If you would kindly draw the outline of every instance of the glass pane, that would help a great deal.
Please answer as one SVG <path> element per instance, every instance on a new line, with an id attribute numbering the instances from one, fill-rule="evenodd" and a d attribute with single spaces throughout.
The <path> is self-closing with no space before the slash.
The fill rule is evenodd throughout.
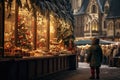
<path id="1" fill-rule="evenodd" d="M 30 5 L 29 0 L 24 0 L 20 1 L 22 2 L 22 8 L 19 7 L 18 20 L 18 30 L 17 28 L 18 34 L 18 38 L 19 38 L 17 42 L 18 47 L 22 49 L 23 50 L 32 50 L 33 48 L 33 36 L 32 32 L 33 34 L 34 24 L 34 19 L 32 15 L 32 12 L 30 12 Z"/>
<path id="2" fill-rule="evenodd" d="M 6 0 L 5 3 L 5 25 L 4 38 L 4 44 L 5 54 L 6 56 L 11 55 L 13 55 L 12 50 L 14 46 L 14 39 L 15 39 L 14 35 L 15 27 L 14 29 L 15 23 L 15 0 Z"/>
<path id="3" fill-rule="evenodd" d="M 50 36 L 50 44 L 49 42 L 50 46 L 50 50 L 52 46 L 53 47 L 56 42 L 56 27 L 58 25 L 56 25 L 54 16 L 53 16 L 50 14 L 49 18 L 50 16 L 50 21 L 47 21 L 49 19 L 44 18 L 46 17 L 44 16 L 39 13 L 37 13 L 37 49 L 46 50 L 46 44 L 47 46 L 46 40 L 47 42 L 47 37 Z M 47 34 L 47 28 L 48 30 L 47 25 L 48 27 L 47 22 L 49 22 L 50 26 L 49 24 L 49 32 L 50 32 L 48 36 Z"/>
<path id="4" fill-rule="evenodd" d="M 46 48 L 46 44 L 47 30 L 47 26 L 45 16 L 44 16 L 39 13 L 37 13 L 37 49 L 45 50 Z"/>
<path id="5" fill-rule="evenodd" d="M 4 45 L 3 41 L 4 43 L 3 38 L 4 33 L 3 30 L 4 30 L 3 27 L 4 23 L 3 25 L 3 14 L 4 14 L 3 10 L 4 12 L 3 8 L 4 10 L 3 5 L 3 1 L 0 1 L 0 57 L 4 56 L 3 55 L 3 43 Z"/>

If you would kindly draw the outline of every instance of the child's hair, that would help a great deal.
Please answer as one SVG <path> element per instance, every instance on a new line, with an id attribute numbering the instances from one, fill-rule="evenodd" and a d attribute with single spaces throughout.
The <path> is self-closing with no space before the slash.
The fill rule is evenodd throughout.
<path id="1" fill-rule="evenodd" d="M 93 38 L 92 41 L 93 46 L 94 45 L 99 44 L 99 38 Z"/>

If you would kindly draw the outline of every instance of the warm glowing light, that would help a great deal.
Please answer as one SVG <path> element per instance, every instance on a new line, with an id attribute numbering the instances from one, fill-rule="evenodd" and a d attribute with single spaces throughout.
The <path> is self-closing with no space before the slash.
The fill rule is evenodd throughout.
<path id="1" fill-rule="evenodd" d="M 55 31 L 54 27 L 52 26 L 50 26 L 50 33 L 54 33 Z"/>

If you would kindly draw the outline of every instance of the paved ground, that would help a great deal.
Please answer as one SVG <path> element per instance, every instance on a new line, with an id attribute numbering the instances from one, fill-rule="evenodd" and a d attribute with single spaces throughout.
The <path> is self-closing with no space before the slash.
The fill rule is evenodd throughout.
<path id="1" fill-rule="evenodd" d="M 42 80 L 89 80 L 90 74 L 89 69 L 89 65 L 86 63 L 79 63 L 79 65 L 78 69 L 73 71 L 69 71 L 59 72 L 59 73 L 48 76 L 43 79 L 39 79 Z M 110 67 L 103 65 L 101 67 L 101 75 L 100 73 L 101 79 L 99 80 L 120 80 L 120 68 L 112 67 Z"/>

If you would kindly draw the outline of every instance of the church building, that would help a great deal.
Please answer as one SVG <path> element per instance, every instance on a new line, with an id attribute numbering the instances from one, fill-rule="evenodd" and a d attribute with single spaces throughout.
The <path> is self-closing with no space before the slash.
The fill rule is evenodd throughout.
<path id="1" fill-rule="evenodd" d="M 74 11 L 75 23 L 75 30 L 74 30 L 76 38 L 77 37 L 98 37 L 102 38 L 107 39 L 118 41 L 120 40 L 120 12 L 119 7 L 120 9 L 120 0 L 72 0 L 72 6 Z"/>

